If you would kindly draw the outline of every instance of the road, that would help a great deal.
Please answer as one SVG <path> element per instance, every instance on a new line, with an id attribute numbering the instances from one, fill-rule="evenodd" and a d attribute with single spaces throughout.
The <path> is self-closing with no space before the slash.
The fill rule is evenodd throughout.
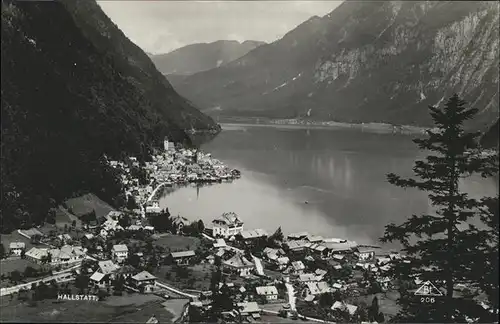
<path id="1" fill-rule="evenodd" d="M 160 287 L 173 292 L 179 295 L 189 298 L 197 299 L 198 297 L 198 296 L 186 293 L 179 290 L 163 283 L 157 281 L 156 284 L 156 286 Z"/>
<path id="2" fill-rule="evenodd" d="M 78 265 L 58 272 L 50 276 L 32 281 L 27 283 L 22 284 L 11 287 L 1 288 L 0 291 L 0 296 L 4 296 L 19 292 L 23 288 L 31 289 L 32 284 L 36 283 L 37 284 L 43 281 L 46 283 L 55 280 L 59 283 L 74 280 L 74 278 L 71 272 L 72 271 L 82 266 L 80 264 Z"/>
<path id="3" fill-rule="evenodd" d="M 303 319 L 313 322 L 325 323 L 332 324 L 336 324 L 336 322 L 330 322 L 314 318 L 304 316 L 300 315 L 297 315 L 301 318 L 305 318 Z M 265 313 L 266 313 L 274 315 L 278 315 L 279 313 L 279 312 L 267 310 L 263 309 L 262 311 Z M 299 323 L 301 322 L 299 321 L 293 321 Z"/>
<path id="4" fill-rule="evenodd" d="M 288 294 L 288 301 L 290 305 L 290 307 L 292 311 L 296 311 L 296 299 L 293 285 L 288 282 L 288 279 L 287 282 L 285 284 Z"/>

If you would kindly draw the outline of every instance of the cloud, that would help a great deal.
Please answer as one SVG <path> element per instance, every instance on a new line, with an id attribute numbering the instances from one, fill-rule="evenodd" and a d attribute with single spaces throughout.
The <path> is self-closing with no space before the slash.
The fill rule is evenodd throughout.
<path id="1" fill-rule="evenodd" d="M 272 42 L 314 15 L 323 16 L 330 12 L 342 2 L 339 1 L 97 1 L 104 11 L 132 41 L 145 50 L 154 53 L 161 53 L 168 52 L 185 45 L 200 42 L 211 42 L 224 39 L 234 39 L 239 41 L 250 40 L 256 40 Z"/>

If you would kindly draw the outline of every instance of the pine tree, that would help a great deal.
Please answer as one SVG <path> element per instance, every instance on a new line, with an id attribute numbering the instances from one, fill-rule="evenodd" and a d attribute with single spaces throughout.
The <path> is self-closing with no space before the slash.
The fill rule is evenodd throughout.
<path id="1" fill-rule="evenodd" d="M 435 210 L 433 214 L 414 215 L 401 225 L 388 224 L 381 242 L 400 241 L 410 262 L 397 264 L 394 275 L 407 280 L 417 277 L 424 281 L 428 280 L 438 285 L 445 284 L 446 291 L 443 298 L 435 297 L 435 304 L 421 304 L 419 299 L 411 294 L 403 294 L 399 302 L 403 311 L 398 315 L 397 320 L 426 322 L 431 321 L 449 322 L 454 321 L 465 321 L 465 316 L 476 316 L 478 309 L 472 301 L 453 297 L 455 283 L 470 280 L 474 259 L 481 259 L 476 249 L 477 230 L 469 226 L 468 230 L 460 229 L 463 225 L 477 215 L 480 208 L 484 205 L 483 201 L 472 198 L 466 193 L 460 191 L 459 181 L 477 172 L 484 177 L 492 176 L 498 169 L 497 156 L 481 154 L 481 149 L 478 144 L 479 132 L 471 133 L 464 132 L 464 122 L 474 117 L 478 110 L 466 108 L 464 101 L 455 94 L 448 101 L 442 110 L 436 107 L 428 107 L 437 130 L 427 132 L 428 138 L 413 140 L 421 150 L 429 151 L 430 155 L 423 160 L 416 161 L 413 170 L 418 179 L 404 179 L 394 174 L 389 174 L 387 179 L 390 183 L 403 188 L 415 188 L 428 193 L 429 198 Z"/>

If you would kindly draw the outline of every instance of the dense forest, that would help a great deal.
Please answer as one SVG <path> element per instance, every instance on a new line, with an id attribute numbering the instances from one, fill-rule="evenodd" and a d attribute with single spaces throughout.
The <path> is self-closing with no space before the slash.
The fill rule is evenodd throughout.
<path id="1" fill-rule="evenodd" d="M 104 154 L 115 159 L 126 155 L 135 155 L 147 159 L 153 147 L 160 144 L 165 136 L 177 142 L 191 143 L 187 130 L 218 131 L 218 126 L 208 117 L 202 114 L 176 93 L 165 78 L 157 71 L 147 55 L 125 37 L 93 1 L 45 2 L 26 2 L 2 0 L 1 75 L 1 110 L 2 116 L 1 167 L 2 205 L 0 217 L 3 232 L 22 226 L 30 226 L 42 222 L 49 208 L 74 194 L 92 192 L 110 203 L 122 190 L 115 173 L 104 162 Z M 104 29 L 109 33 L 99 34 Z"/>

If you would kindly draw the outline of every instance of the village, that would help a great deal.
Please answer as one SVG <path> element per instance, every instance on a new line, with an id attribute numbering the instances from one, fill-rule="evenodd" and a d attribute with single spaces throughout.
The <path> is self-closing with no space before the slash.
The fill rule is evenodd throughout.
<path id="1" fill-rule="evenodd" d="M 99 304 L 119 299 L 123 302 L 140 299 L 155 306 L 136 308 L 137 321 L 151 323 L 179 321 L 190 322 L 284 322 L 298 320 L 320 322 L 381 322 L 398 311 L 394 309 L 399 286 L 391 276 L 391 270 L 397 262 L 404 262 L 404 256 L 395 251 L 383 251 L 377 247 L 363 246 L 343 238 L 327 238 L 304 232 L 285 235 L 279 227 L 272 234 L 263 229 L 247 229 L 238 215 L 230 210 L 206 225 L 201 221 L 171 215 L 167 208 L 161 209 L 158 200 L 163 190 L 193 182 L 208 182 L 231 181 L 241 176 L 239 171 L 230 169 L 221 162 L 202 152 L 181 148 L 165 139 L 164 151 L 155 155 L 152 162 L 141 164 L 133 157 L 128 162 L 109 161 L 110 165 L 121 170 L 127 203 L 123 210 L 116 210 L 92 195 L 68 200 L 56 213 L 54 225 L 18 230 L 9 236 L 2 236 L 2 259 L 1 297 L 16 303 L 31 303 L 57 299 L 62 294 L 96 294 Z M 417 279 L 406 289 L 416 289 L 421 282 Z M 176 313 L 175 317 L 162 317 L 162 312 Z M 68 215 L 66 223 L 58 220 Z"/>

